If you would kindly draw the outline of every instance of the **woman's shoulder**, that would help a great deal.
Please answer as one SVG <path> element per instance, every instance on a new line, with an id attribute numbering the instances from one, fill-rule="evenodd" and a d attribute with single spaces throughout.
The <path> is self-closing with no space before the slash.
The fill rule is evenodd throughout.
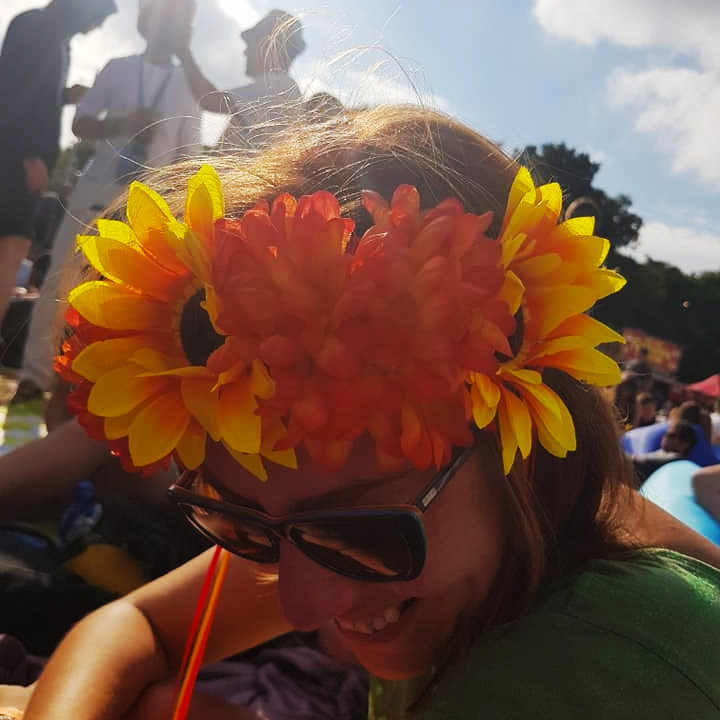
<path id="1" fill-rule="evenodd" d="M 670 550 L 652 549 L 626 553 L 618 557 L 592 561 L 580 572 L 549 589 L 535 609 L 522 618 L 482 636 L 456 665 L 444 674 L 422 718 L 465 718 L 473 707 L 487 718 L 562 717 L 582 713 L 588 718 L 606 717 L 623 718 L 648 717 L 648 709 L 657 708 L 656 717 L 718 718 L 720 704 L 720 571 L 706 564 Z"/>

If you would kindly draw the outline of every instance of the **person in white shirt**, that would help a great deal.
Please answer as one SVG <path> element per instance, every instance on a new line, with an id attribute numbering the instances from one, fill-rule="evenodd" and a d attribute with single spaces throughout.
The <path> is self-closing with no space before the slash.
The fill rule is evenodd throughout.
<path id="1" fill-rule="evenodd" d="M 187 75 L 196 98 L 205 111 L 230 114 L 230 121 L 219 143 L 226 148 L 256 149 L 268 144 L 274 136 L 288 127 L 301 107 L 302 93 L 289 73 L 292 62 L 305 48 L 300 20 L 286 12 L 276 9 L 271 11 L 254 26 L 242 32 L 241 36 L 246 44 L 246 75 L 252 79 L 252 83 L 229 90 L 219 91 L 200 71 L 188 46 L 179 56 Z"/>
<path id="2" fill-rule="evenodd" d="M 182 67 L 172 61 L 179 49 L 188 43 L 197 0 L 140 0 L 138 30 L 147 42 L 144 54 L 112 59 L 99 73 L 94 84 L 77 106 L 73 130 L 80 139 L 95 142 L 95 155 L 80 178 L 70 200 L 67 212 L 53 244 L 52 259 L 40 297 L 33 311 L 18 387 L 12 402 L 16 404 L 36 397 L 51 388 L 53 376 L 52 359 L 57 349 L 56 332 L 58 286 L 63 267 L 71 254 L 77 234 L 89 231 L 92 222 L 114 198 L 118 196 L 135 176 L 144 170 L 159 167 L 192 154 L 200 148 L 201 111 L 194 97 Z"/>

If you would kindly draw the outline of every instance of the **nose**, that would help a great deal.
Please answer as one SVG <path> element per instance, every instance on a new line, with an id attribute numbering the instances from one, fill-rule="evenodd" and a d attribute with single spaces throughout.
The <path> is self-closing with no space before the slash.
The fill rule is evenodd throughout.
<path id="1" fill-rule="evenodd" d="M 334 573 L 314 562 L 289 542 L 281 540 L 280 557 L 278 569 L 280 602 L 286 618 L 293 627 L 302 631 L 313 631 L 324 625 L 356 605 L 358 600 L 357 582 Z"/>

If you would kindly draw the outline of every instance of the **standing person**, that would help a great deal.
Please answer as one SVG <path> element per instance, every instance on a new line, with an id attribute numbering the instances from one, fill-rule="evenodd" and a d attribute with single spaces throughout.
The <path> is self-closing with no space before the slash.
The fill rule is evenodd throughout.
<path id="1" fill-rule="evenodd" d="M 70 57 L 69 41 L 75 34 L 90 32 L 117 10 L 114 0 L 53 0 L 46 7 L 27 11 L 15 17 L 7 28 L 0 56 L 0 99 L 2 103 L 0 114 L 0 323 L 4 317 L 14 290 L 17 271 L 29 248 L 34 235 L 34 217 L 37 201 L 48 185 L 49 176 L 55 164 L 59 150 L 61 112 L 64 105 L 77 103 L 85 89 L 80 86 L 65 88 Z"/>
<path id="2" fill-rule="evenodd" d="M 241 36 L 246 44 L 246 75 L 254 80 L 250 84 L 222 92 L 206 79 L 196 63 L 188 46 L 180 56 L 198 101 L 205 110 L 217 113 L 230 113 L 231 118 L 219 144 L 227 149 L 246 148 L 258 148 L 268 144 L 278 133 L 287 128 L 299 111 L 302 95 L 295 81 L 289 73 L 291 64 L 305 49 L 300 19 L 276 8 L 271 11 L 254 26 L 242 32 Z"/>
<path id="3" fill-rule="evenodd" d="M 111 60 L 99 73 L 93 86 L 78 104 L 72 130 L 80 139 L 95 142 L 96 150 L 93 159 L 79 180 L 71 197 L 68 211 L 55 239 L 51 262 L 41 294 L 32 316 L 19 384 L 12 402 L 18 404 L 42 395 L 52 385 L 52 358 L 56 350 L 57 293 L 61 271 L 73 248 L 75 238 L 110 201 L 122 192 L 133 177 L 147 168 L 162 166 L 193 153 L 200 144 L 200 110 L 194 99 L 182 68 L 172 62 L 175 53 L 187 42 L 196 8 L 195 0 L 140 0 L 137 30 L 147 42 L 144 54 Z"/>
<path id="4" fill-rule="evenodd" d="M 209 663 L 292 627 L 308 630 L 330 625 L 350 654 L 374 675 L 371 716 L 400 719 L 410 707 L 418 718 L 517 720 L 583 717 L 624 719 L 669 717 L 716 720 L 720 706 L 720 550 L 635 494 L 608 405 L 593 386 L 618 382 L 618 367 L 594 347 L 619 336 L 584 312 L 624 282 L 601 264 L 610 243 L 594 236 L 592 222 L 578 217 L 560 224 L 562 192 L 558 184 L 539 186 L 497 147 L 459 122 L 423 108 L 391 107 L 353 113 L 333 123 L 311 124 L 259 156 L 218 159 L 219 175 L 207 166 L 191 177 L 186 165 L 163 177 L 166 199 L 139 183 L 129 189 L 127 224 L 103 224 L 115 252 L 99 255 L 102 237 L 86 236 L 79 243 L 102 280 L 82 283 L 69 296 L 76 317 L 61 367 L 76 384 L 73 403 L 85 428 L 136 467 L 149 469 L 173 455 L 187 470 L 170 492 L 196 528 L 231 552 L 205 654 Z M 26 720 L 56 717 L 139 720 L 170 717 L 187 634 L 211 558 L 209 554 L 89 616 L 72 630 L 48 665 L 27 707 Z M 250 713 L 198 694 L 188 717 L 240 720 Z"/>

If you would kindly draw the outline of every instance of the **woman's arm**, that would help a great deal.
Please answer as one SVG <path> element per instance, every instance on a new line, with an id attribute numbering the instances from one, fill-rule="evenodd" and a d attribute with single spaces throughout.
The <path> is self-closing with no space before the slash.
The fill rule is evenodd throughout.
<path id="1" fill-rule="evenodd" d="M 18 448 L 0 458 L 0 521 L 39 520 L 45 507 L 56 515 L 57 508 L 66 506 L 71 496 L 73 487 L 77 480 L 87 477 L 112 457 L 105 446 L 89 438 L 82 427 L 74 420 L 69 420 L 58 426 L 46 436 Z"/>
<path id="2" fill-rule="evenodd" d="M 172 707 L 174 681 L 180 666 L 194 609 L 211 557 L 212 549 L 178 569 L 88 616 L 75 627 L 62 642 L 41 676 L 27 709 L 25 720 L 45 720 L 56 717 L 71 717 L 75 720 L 142 720 L 170 715 L 158 712 L 158 705 L 167 704 L 167 711 Z M 253 564 L 232 556 L 205 655 L 205 662 L 216 661 L 288 632 L 290 628 L 281 612 L 274 580 L 268 580 Z"/>

